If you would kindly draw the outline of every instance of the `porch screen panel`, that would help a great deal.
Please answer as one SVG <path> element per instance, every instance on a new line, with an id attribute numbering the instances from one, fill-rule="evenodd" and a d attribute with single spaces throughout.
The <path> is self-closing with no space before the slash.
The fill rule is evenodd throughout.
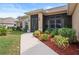
<path id="1" fill-rule="evenodd" d="M 36 31 L 34 30 L 38 30 L 38 15 L 32 15 L 31 18 L 31 32 Z"/>

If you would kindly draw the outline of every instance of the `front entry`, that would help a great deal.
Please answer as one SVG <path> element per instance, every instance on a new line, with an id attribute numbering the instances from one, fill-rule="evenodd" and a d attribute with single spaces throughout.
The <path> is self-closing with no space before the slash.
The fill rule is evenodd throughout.
<path id="1" fill-rule="evenodd" d="M 33 31 L 38 30 L 38 15 L 31 15 L 31 32 L 35 32 Z"/>

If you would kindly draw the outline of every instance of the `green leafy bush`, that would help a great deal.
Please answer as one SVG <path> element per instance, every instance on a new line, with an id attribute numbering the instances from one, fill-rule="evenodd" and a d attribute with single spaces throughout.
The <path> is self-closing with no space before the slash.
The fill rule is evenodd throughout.
<path id="1" fill-rule="evenodd" d="M 58 29 L 53 29 L 50 34 L 53 38 L 55 35 L 58 35 Z"/>
<path id="2" fill-rule="evenodd" d="M 51 33 L 47 30 L 44 32 L 47 34 Z"/>
<path id="3" fill-rule="evenodd" d="M 39 39 L 44 41 L 48 40 L 48 34 L 41 34 L 39 38 Z"/>
<path id="4" fill-rule="evenodd" d="M 5 27 L 1 27 L 3 28 L 0 28 L 0 36 L 6 35 L 7 33 L 7 29 Z"/>
<path id="5" fill-rule="evenodd" d="M 15 27 L 10 28 L 14 31 L 16 31 L 18 29 Z"/>
<path id="6" fill-rule="evenodd" d="M 58 46 L 58 47 L 63 48 L 61 47 L 65 48 L 68 47 L 69 43 L 68 40 L 69 38 L 61 36 L 62 35 L 56 35 L 54 38 L 55 42 Z"/>
<path id="7" fill-rule="evenodd" d="M 47 34 L 50 34 L 53 29 L 54 28 L 49 28 L 45 30 L 46 35 Z"/>
<path id="8" fill-rule="evenodd" d="M 23 30 L 19 27 L 17 27 L 16 29 L 17 31 L 21 31 Z"/>
<path id="9" fill-rule="evenodd" d="M 75 30 L 74 30 L 70 28 L 62 28 L 58 30 L 58 34 L 64 36 L 65 37 L 69 37 L 69 42 L 72 43 L 77 42 L 77 39 L 73 39 L 76 37 L 76 34 Z"/>
<path id="10" fill-rule="evenodd" d="M 76 33 L 75 30 L 74 30 L 70 28 L 62 28 L 58 30 L 58 34 L 59 34 L 66 37 L 71 37 L 75 36 Z"/>
<path id="11" fill-rule="evenodd" d="M 34 31 L 33 34 L 35 37 L 39 37 L 40 36 L 42 32 L 38 30 L 36 31 Z"/>

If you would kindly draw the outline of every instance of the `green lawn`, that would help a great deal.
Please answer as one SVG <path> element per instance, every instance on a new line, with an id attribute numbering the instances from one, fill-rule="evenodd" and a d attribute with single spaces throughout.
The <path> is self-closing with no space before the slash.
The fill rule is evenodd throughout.
<path id="1" fill-rule="evenodd" d="M 18 31 L 14 31 L 10 33 L 9 33 L 5 36 L 0 36 L 0 54 L 3 55 L 16 55 L 20 54 L 20 41 L 21 33 L 23 32 Z"/>

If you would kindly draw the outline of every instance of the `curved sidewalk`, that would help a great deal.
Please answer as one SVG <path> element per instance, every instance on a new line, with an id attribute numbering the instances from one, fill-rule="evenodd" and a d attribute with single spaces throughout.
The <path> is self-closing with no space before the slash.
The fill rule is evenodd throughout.
<path id="1" fill-rule="evenodd" d="M 24 33 L 26 34 L 22 34 L 21 37 L 21 50 L 20 54 L 23 55 L 59 55 L 57 53 L 52 50 L 46 45 L 33 36 L 32 33 Z"/>

